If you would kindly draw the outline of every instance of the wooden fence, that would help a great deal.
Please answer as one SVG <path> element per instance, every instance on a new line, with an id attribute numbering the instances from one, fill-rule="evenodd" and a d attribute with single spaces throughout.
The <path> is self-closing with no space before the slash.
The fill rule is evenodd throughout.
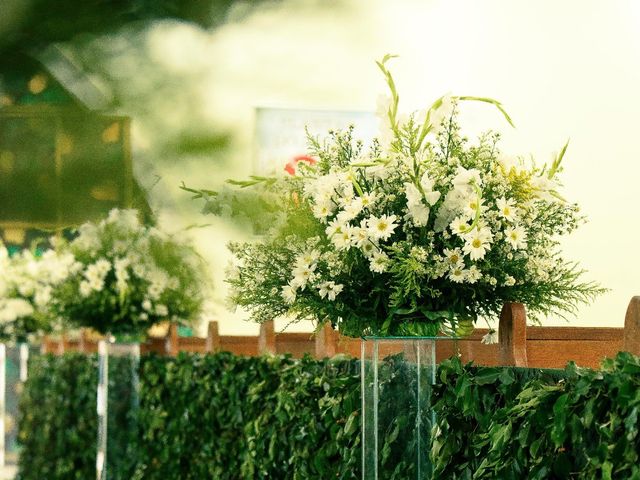
<path id="1" fill-rule="evenodd" d="M 640 355 L 640 295 L 631 299 L 626 314 L 624 328 L 550 327 L 527 326 L 525 307 L 518 303 L 505 304 L 501 313 L 499 323 L 499 340 L 497 344 L 488 345 L 481 343 L 482 337 L 488 333 L 488 329 L 476 329 L 472 335 L 461 340 L 445 340 L 437 342 L 436 356 L 439 360 L 457 354 L 465 361 L 472 361 L 481 365 L 505 365 L 538 368 L 563 368 L 570 359 L 584 367 L 597 367 L 603 358 L 612 357 L 622 350 Z M 166 338 L 153 338 L 141 345 L 141 352 L 153 352 L 163 355 L 176 355 L 182 351 L 197 353 L 227 351 L 241 355 L 257 355 L 267 353 L 289 353 L 299 358 L 306 353 L 320 358 L 344 354 L 360 357 L 361 340 L 341 336 L 327 325 L 317 333 L 275 333 L 273 321 L 261 324 L 259 336 L 224 336 L 219 334 L 217 322 L 211 321 L 208 327 L 207 338 L 179 337 L 176 324 L 171 326 Z M 60 353 L 67 351 L 97 352 L 97 341 L 83 332 L 78 340 L 45 338 L 42 347 L 43 352 Z"/>

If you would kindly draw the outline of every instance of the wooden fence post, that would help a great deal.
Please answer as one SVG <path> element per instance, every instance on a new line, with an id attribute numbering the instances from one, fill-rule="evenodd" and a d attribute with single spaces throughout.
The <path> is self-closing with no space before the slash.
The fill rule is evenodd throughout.
<path id="1" fill-rule="evenodd" d="M 640 355 L 640 296 L 634 296 L 630 301 L 625 315 L 624 334 L 624 350 L 636 355 Z"/>
<path id="2" fill-rule="evenodd" d="M 214 352 L 220 350 L 220 344 L 219 327 L 217 321 L 211 321 L 208 323 L 207 338 L 206 337 L 205 351 L 208 353 Z"/>
<path id="3" fill-rule="evenodd" d="M 268 353 L 275 354 L 276 350 L 275 329 L 273 320 L 261 323 L 260 327 L 260 331 L 258 339 L 258 353 L 261 354 Z"/>
<path id="4" fill-rule="evenodd" d="M 504 305 L 500 315 L 499 328 L 499 360 L 501 365 L 508 366 L 527 367 L 528 364 L 527 359 L 526 342 L 527 338 L 526 325 L 526 313 L 524 305 L 520 303 L 511 303 L 509 302 Z"/>
<path id="5" fill-rule="evenodd" d="M 177 356 L 179 351 L 179 347 L 178 324 L 171 322 L 168 334 L 166 341 L 165 348 L 167 355 L 172 356 Z"/>
<path id="6" fill-rule="evenodd" d="M 337 353 L 337 340 L 338 334 L 332 327 L 330 323 L 325 323 L 322 329 L 316 333 L 315 340 L 315 352 L 316 358 L 321 359 L 327 357 L 334 357 Z"/>

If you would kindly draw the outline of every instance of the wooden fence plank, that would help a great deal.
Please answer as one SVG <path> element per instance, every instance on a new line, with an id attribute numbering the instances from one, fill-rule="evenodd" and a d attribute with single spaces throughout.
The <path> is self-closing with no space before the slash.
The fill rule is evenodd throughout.
<path id="1" fill-rule="evenodd" d="M 525 309 L 523 304 L 509 302 L 504 305 L 500 315 L 499 326 L 499 363 L 506 366 L 528 367 L 526 346 L 527 330 Z"/>
<path id="2" fill-rule="evenodd" d="M 205 350 L 209 353 L 214 352 L 220 350 L 220 339 L 218 321 L 210 321 L 208 325 L 207 333 L 206 346 Z"/>
<path id="3" fill-rule="evenodd" d="M 274 321 L 270 320 L 260 324 L 260 331 L 258 339 L 258 352 L 261 354 L 267 353 L 272 354 L 276 354 L 276 345 L 275 332 Z"/>
<path id="4" fill-rule="evenodd" d="M 640 355 L 640 296 L 634 296 L 630 301 L 625 315 L 624 338 L 624 350 L 632 353 L 635 355 Z"/>

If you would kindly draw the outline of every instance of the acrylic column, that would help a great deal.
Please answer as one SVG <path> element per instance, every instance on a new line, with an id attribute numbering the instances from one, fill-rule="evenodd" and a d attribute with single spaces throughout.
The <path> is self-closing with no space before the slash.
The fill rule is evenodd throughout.
<path id="1" fill-rule="evenodd" d="M 435 382 L 436 366 L 436 337 L 363 337 L 361 347 L 362 434 L 362 480 L 380 480 L 390 478 L 417 479 L 431 479 L 431 464 L 429 460 L 430 440 L 434 417 L 431 407 L 432 386 Z"/>
<path id="2" fill-rule="evenodd" d="M 135 447 L 134 442 L 137 431 L 137 416 L 139 397 L 139 377 L 140 347 L 138 343 L 116 343 L 103 340 L 98 343 L 98 375 L 97 400 L 98 430 L 96 464 L 96 480 L 104 480 L 126 478 L 132 473 L 133 466 L 131 462 L 134 457 L 130 449 Z"/>

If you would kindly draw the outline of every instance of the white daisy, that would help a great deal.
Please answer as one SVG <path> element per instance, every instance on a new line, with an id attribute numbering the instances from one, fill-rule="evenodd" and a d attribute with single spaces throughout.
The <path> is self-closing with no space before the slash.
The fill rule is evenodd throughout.
<path id="1" fill-rule="evenodd" d="M 328 281 L 320 284 L 318 287 L 320 297 L 324 299 L 326 297 L 329 301 L 334 301 L 336 297 L 343 289 L 343 285 L 337 284 L 332 281 Z"/>
<path id="2" fill-rule="evenodd" d="M 286 304 L 292 304 L 295 302 L 296 298 L 296 288 L 293 284 L 288 284 L 282 287 L 281 295 Z"/>
<path id="3" fill-rule="evenodd" d="M 452 266 L 458 265 L 459 263 L 463 262 L 463 256 L 462 252 L 460 248 L 448 249 L 445 248 L 443 252 L 446 257 L 448 264 Z"/>
<path id="4" fill-rule="evenodd" d="M 479 260 L 483 258 L 490 247 L 488 239 L 481 230 L 475 229 L 465 237 L 466 242 L 463 248 L 464 253 L 468 255 L 473 260 Z"/>
<path id="5" fill-rule="evenodd" d="M 341 233 L 344 227 L 344 223 L 338 220 L 339 219 L 335 219 L 331 221 L 330 221 L 328 225 L 325 230 L 326 235 L 330 238 L 334 236 L 336 234 Z"/>
<path id="6" fill-rule="evenodd" d="M 519 226 L 515 226 L 513 227 L 508 227 L 505 231 L 505 239 L 512 247 L 515 250 L 526 248 L 527 244 L 527 232 L 523 227 Z"/>
<path id="7" fill-rule="evenodd" d="M 371 271 L 378 273 L 382 273 L 386 271 L 389 258 L 386 253 L 382 252 L 374 252 L 370 260 L 370 267 Z"/>
<path id="8" fill-rule="evenodd" d="M 515 203 L 513 199 L 506 199 L 505 197 L 501 197 L 496 201 L 496 205 L 499 211 L 499 215 L 508 221 L 512 222 L 516 220 L 517 214 L 517 208 L 515 207 Z"/>
<path id="9" fill-rule="evenodd" d="M 462 283 L 465 280 L 466 276 L 464 269 L 459 264 L 453 268 L 449 271 L 448 278 L 454 282 L 458 283 Z"/>
<path id="10" fill-rule="evenodd" d="M 324 201 L 313 206 L 313 214 L 317 219 L 324 220 L 329 216 L 333 214 L 333 204 L 328 201 Z"/>
<path id="11" fill-rule="evenodd" d="M 372 216 L 367 220 L 367 224 L 370 234 L 374 239 L 381 240 L 387 240 L 391 236 L 398 225 L 394 222 L 398 219 L 395 215 L 383 215 L 379 217 Z"/>
<path id="12" fill-rule="evenodd" d="M 303 265 L 295 267 L 292 272 L 294 276 L 293 280 L 289 283 L 303 290 L 308 282 L 312 281 L 315 277 L 314 271 L 317 265 L 313 264 L 311 265 Z"/>
<path id="13" fill-rule="evenodd" d="M 475 283 L 482 278 L 482 274 L 480 270 L 478 269 L 476 265 L 472 265 L 466 272 L 466 279 L 467 283 L 473 284 Z"/>
<path id="14" fill-rule="evenodd" d="M 470 226 L 467 222 L 463 217 L 457 217 L 450 223 L 450 228 L 453 234 L 460 236 L 462 236 L 469 233 Z"/>

